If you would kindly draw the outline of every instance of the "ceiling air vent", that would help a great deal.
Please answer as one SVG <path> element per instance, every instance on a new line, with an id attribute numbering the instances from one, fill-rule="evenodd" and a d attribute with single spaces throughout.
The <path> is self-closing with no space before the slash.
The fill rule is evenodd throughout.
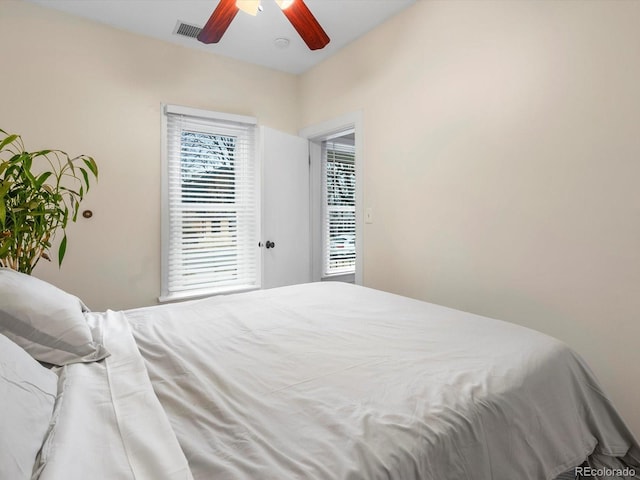
<path id="1" fill-rule="evenodd" d="M 198 34 L 201 32 L 202 28 L 194 25 L 187 24 L 181 21 L 178 21 L 174 30 L 173 34 L 187 37 L 192 38 L 197 38 Z"/>

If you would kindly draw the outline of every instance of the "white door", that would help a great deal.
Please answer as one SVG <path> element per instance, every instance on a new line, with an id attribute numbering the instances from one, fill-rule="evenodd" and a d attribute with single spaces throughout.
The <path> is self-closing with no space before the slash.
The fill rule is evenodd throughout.
<path id="1" fill-rule="evenodd" d="M 265 127 L 260 127 L 262 163 L 262 239 L 262 287 L 267 288 L 310 282 L 311 276 L 309 162 L 308 140 Z"/>

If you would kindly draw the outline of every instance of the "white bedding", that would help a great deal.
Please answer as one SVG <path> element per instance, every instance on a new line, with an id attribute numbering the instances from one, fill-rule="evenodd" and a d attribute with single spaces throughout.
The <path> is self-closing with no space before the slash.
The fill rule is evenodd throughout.
<path id="1" fill-rule="evenodd" d="M 154 394 L 143 363 L 130 332 L 130 328 L 122 312 L 88 313 L 89 324 L 103 333 L 103 343 L 112 354 L 108 359 L 98 363 L 80 363 L 68 365 L 59 369 L 59 392 L 54 412 L 54 422 L 39 458 L 40 466 L 37 471 L 40 480 L 189 480 L 193 478 L 185 458 L 163 410 Z"/>
<path id="2" fill-rule="evenodd" d="M 581 359 L 558 340 L 518 326 L 356 286 L 333 283 L 320 283 L 221 297 L 125 312 L 155 391 L 184 452 L 195 479 L 236 480 L 262 479 L 399 480 L 477 480 L 550 479 L 591 457 L 591 462 L 640 465 L 639 448 Z M 165 446 L 156 440 L 165 437 L 150 429 L 145 437 L 154 450 Z M 119 354 L 107 336 L 106 346 L 113 354 L 104 363 L 113 365 Z M 163 466 L 155 474 L 134 476 L 140 479 L 162 479 Z M 81 477 L 42 476 L 44 480 Z M 177 469 L 176 478 L 187 478 L 184 470 Z M 70 433 L 68 441 L 83 443 Z M 123 476 L 100 476 L 92 478 L 130 478 Z M 142 430 L 155 427 L 147 421 Z M 142 384 L 144 375 L 135 370 Z M 180 466 L 179 458 L 169 466 Z"/>

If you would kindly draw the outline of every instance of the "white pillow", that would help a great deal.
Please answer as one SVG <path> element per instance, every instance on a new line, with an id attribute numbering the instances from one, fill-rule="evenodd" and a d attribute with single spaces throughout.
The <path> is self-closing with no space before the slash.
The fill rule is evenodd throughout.
<path id="1" fill-rule="evenodd" d="M 49 426 L 57 393 L 58 378 L 56 374 L 42 366 L 18 346 L 0 334 L 0 479 L 27 480 L 31 478 L 36 456 L 42 445 Z"/>
<path id="2" fill-rule="evenodd" d="M 0 333 L 4 335 L 23 348 L 37 360 L 54 365 L 63 365 L 71 363 L 96 361 L 104 358 L 110 354 L 96 339 L 82 312 L 87 309 L 78 298 L 67 293 L 48 283 L 31 276 L 6 268 L 0 268 Z"/>

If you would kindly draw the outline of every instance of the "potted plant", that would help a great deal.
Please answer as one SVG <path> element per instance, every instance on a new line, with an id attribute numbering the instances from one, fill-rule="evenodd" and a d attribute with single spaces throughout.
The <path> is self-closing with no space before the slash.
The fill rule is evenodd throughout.
<path id="1" fill-rule="evenodd" d="M 58 150 L 42 150 L 34 152 L 26 152 L 20 135 L 9 134 L 0 128 L 0 266 L 14 269 L 29 275 L 41 258 L 49 260 L 52 243 L 57 232 L 61 230 L 63 235 L 58 247 L 57 256 L 59 266 L 65 255 L 67 244 L 66 228 L 69 220 L 76 222 L 80 204 L 90 187 L 90 177 L 97 180 L 98 172 L 97 164 L 91 156 L 82 155 L 72 158 L 65 152 Z"/>

